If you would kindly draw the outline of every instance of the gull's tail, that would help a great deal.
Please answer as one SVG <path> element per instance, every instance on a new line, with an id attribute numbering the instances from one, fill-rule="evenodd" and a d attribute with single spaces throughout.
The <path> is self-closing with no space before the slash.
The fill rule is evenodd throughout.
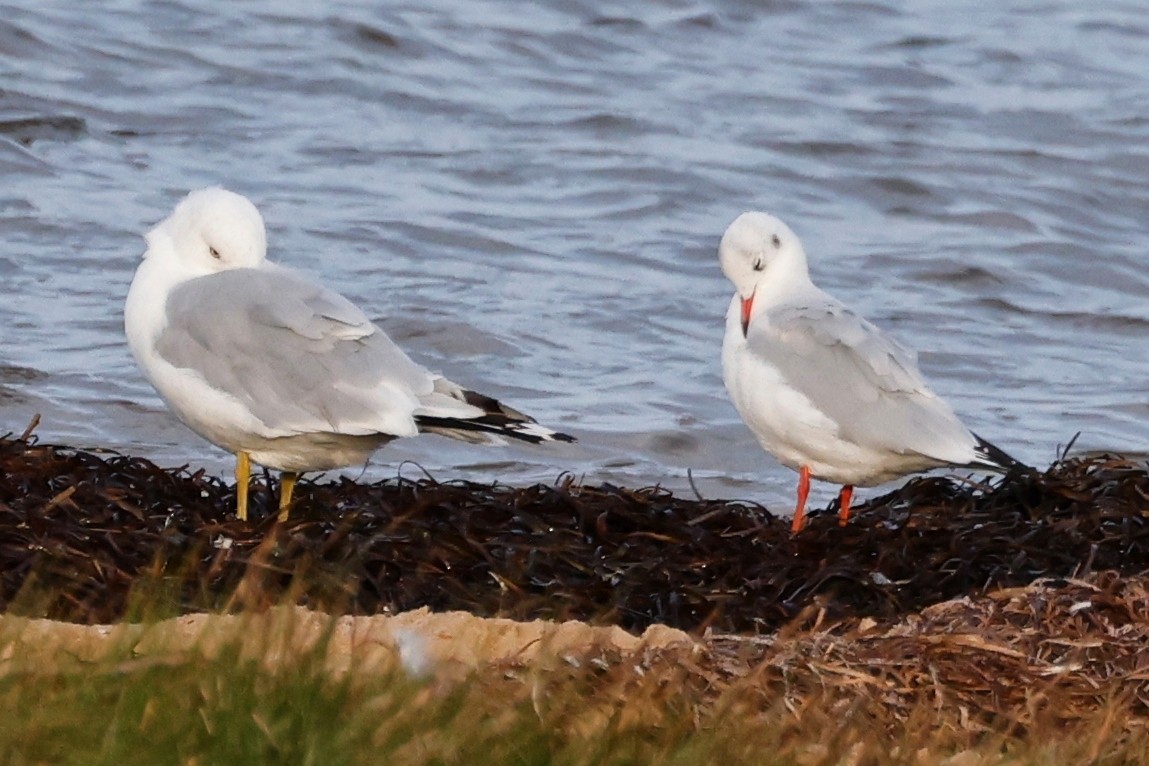
<path id="1" fill-rule="evenodd" d="M 1034 471 L 1033 468 L 1017 460 L 996 446 L 974 433 L 973 435 L 976 441 L 975 451 L 976 459 L 968 465 L 1004 472 L 1015 469 L 1030 472 Z"/>
<path id="2" fill-rule="evenodd" d="M 575 442 L 575 437 L 540 426 L 533 418 L 510 407 L 493 398 L 465 389 L 459 388 L 450 394 L 481 411 L 477 416 L 458 417 L 418 415 L 414 419 L 420 432 L 440 434 L 452 438 L 473 443 L 500 443 L 506 437 L 534 444 L 551 441 L 562 442 Z"/>

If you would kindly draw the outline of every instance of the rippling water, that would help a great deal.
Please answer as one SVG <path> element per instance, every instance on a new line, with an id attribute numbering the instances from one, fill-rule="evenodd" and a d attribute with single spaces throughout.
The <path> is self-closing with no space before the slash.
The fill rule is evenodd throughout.
<path id="1" fill-rule="evenodd" d="M 1043 466 L 1079 430 L 1078 449 L 1145 450 L 1149 408 L 1145 353 L 1149 318 L 1149 15 L 1135 2 L 824 2 L 486 2 L 350 3 L 79 2 L 0 3 L 0 280 L 0 394 L 1 430 L 21 431 L 33 412 L 43 412 L 43 440 L 104 446 L 222 472 L 230 460 L 174 421 L 137 370 L 122 337 L 121 307 L 148 229 L 190 188 L 221 183 L 252 197 L 267 218 L 272 257 L 313 273 L 358 302 L 419 360 L 580 437 L 575 447 L 479 449 L 433 437 L 402 441 L 377 454 L 368 472 L 387 476 L 409 459 L 441 478 L 552 480 L 562 469 L 597 480 L 685 489 L 690 468 L 702 493 L 788 504 L 794 476 L 760 451 L 724 396 L 718 354 L 730 287 L 716 266 L 715 247 L 725 225 L 746 208 L 774 211 L 804 238 L 815 279 L 920 352 L 923 369 L 971 427 L 1024 460 Z"/>

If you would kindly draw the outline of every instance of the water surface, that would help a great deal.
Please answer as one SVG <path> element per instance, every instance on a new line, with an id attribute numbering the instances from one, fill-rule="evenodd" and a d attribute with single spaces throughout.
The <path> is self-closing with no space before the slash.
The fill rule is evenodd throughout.
<path id="1" fill-rule="evenodd" d="M 0 278 L 5 286 L 0 308 L 0 428 L 17 432 L 39 411 L 45 441 L 113 447 L 159 461 L 228 471 L 230 459 L 176 423 L 138 372 L 123 341 L 121 307 L 147 231 L 191 188 L 221 183 L 254 199 L 268 221 L 271 257 L 310 272 L 358 302 L 418 360 L 580 437 L 576 447 L 479 449 L 430 436 L 394 444 L 377 454 L 366 475 L 389 476 L 414 461 L 439 478 L 551 482 L 562 470 L 597 481 L 687 489 L 688 469 L 702 493 L 788 505 L 795 476 L 761 452 L 725 399 L 718 352 L 731 288 L 716 267 L 715 246 L 727 223 L 745 209 L 779 214 L 805 241 L 815 279 L 919 352 L 923 370 L 972 428 L 1027 462 L 1045 466 L 1078 430 L 1078 449 L 1144 451 L 1149 417 L 1145 357 L 1149 310 L 1145 244 L 1149 215 L 1149 22 L 1136 2 L 926 2 L 494 2 L 342 3 L 161 1 L 0 3 Z"/>

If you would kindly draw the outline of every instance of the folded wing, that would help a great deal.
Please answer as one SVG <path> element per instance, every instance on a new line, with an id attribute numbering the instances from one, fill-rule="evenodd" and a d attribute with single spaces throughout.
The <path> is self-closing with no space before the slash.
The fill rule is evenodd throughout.
<path id="1" fill-rule="evenodd" d="M 789 386 L 800 393 L 837 425 L 839 436 L 860 446 L 903 454 L 916 453 L 953 464 L 964 464 L 973 459 L 974 438 L 947 404 L 929 389 L 919 371 L 914 354 L 840 303 L 830 300 L 782 305 L 769 311 L 764 321 L 755 321 L 746 340 L 752 352 L 777 369 Z"/>
<path id="2" fill-rule="evenodd" d="M 240 400 L 275 435 L 326 432 L 353 435 L 381 433 L 399 436 L 415 434 L 414 415 L 426 409 L 462 416 L 479 414 L 477 409 L 434 391 L 437 376 L 414 362 L 349 301 L 285 268 L 233 269 L 186 282 L 172 290 L 166 306 L 168 323 L 157 342 L 157 352 L 171 364 L 200 374 L 210 386 Z"/>

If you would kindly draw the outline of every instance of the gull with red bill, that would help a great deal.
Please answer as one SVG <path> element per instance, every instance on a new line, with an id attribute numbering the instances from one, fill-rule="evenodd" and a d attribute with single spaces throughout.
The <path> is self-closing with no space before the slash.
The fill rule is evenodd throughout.
<path id="1" fill-rule="evenodd" d="M 965 427 L 949 405 L 928 388 L 917 366 L 916 355 L 811 282 L 802 242 L 781 220 L 762 212 L 747 212 L 738 217 L 727 229 L 718 248 L 721 268 L 736 290 L 728 310 L 722 357 L 724 381 L 733 404 L 762 447 L 784 465 L 798 471 L 800 478 L 792 530 L 797 533 L 804 524 L 806 498 L 812 478 L 841 484 L 838 521 L 847 523 L 854 486 L 871 486 L 946 465 L 1002 471 L 1025 466 Z"/>

